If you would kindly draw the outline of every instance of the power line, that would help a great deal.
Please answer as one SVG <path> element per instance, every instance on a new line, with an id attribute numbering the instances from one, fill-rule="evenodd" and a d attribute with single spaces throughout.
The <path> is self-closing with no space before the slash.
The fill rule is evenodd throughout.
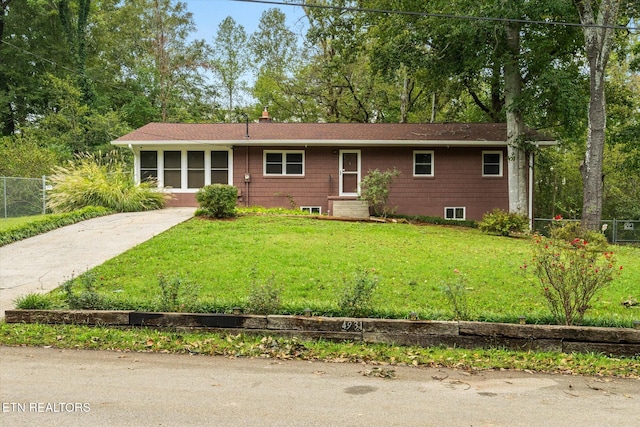
<path id="1" fill-rule="evenodd" d="M 640 27 L 632 26 L 611 25 L 589 24 L 543 20 L 521 19 L 463 15 L 410 11 L 387 9 L 380 9 L 356 7 L 313 4 L 309 4 L 301 0 L 229 0 L 231 1 L 247 3 L 265 4 L 281 6 L 294 6 L 311 8 L 341 10 L 344 11 L 370 13 L 392 15 L 399 15 L 466 20 L 489 21 L 497 22 L 516 23 L 530 25 L 544 25 L 589 28 L 601 28 L 619 30 L 636 31 L 640 30 Z"/>

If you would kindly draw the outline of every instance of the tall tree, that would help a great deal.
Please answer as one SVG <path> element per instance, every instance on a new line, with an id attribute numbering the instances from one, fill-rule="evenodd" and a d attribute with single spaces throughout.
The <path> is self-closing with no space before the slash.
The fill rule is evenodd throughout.
<path id="1" fill-rule="evenodd" d="M 220 79 L 227 99 L 227 119 L 231 120 L 233 111 L 234 101 L 246 84 L 242 79 L 243 75 L 249 68 L 249 57 L 247 53 L 247 34 L 243 26 L 237 23 L 232 17 L 228 16 L 220 23 L 214 42 L 213 65 L 213 70 Z"/>
<path id="2" fill-rule="evenodd" d="M 95 99 L 95 94 L 91 84 L 91 80 L 87 75 L 87 49 L 88 27 L 90 22 L 89 18 L 91 11 L 91 0 L 77 0 L 75 15 L 70 6 L 70 0 L 58 0 L 58 16 L 60 20 L 72 59 L 74 68 L 83 96 L 84 102 L 91 104 Z"/>
<path id="3" fill-rule="evenodd" d="M 610 28 L 618 23 L 621 0 L 574 0 L 583 28 L 585 53 L 588 61 L 590 81 L 590 97 L 588 115 L 588 128 L 585 155 L 581 168 L 583 180 L 583 200 L 582 225 L 586 228 L 595 230 L 599 229 L 602 215 L 603 187 L 603 168 L 606 125 L 606 105 L 605 88 L 606 70 L 613 45 L 615 33 L 615 29 Z"/>
<path id="4" fill-rule="evenodd" d="M 262 13 L 257 30 L 249 37 L 249 49 L 253 59 L 252 64 L 257 76 L 252 92 L 259 103 L 258 108 L 261 109 L 268 106 L 273 116 L 281 120 L 299 120 L 307 109 L 297 101 L 292 94 L 295 84 L 293 77 L 303 60 L 303 51 L 298 45 L 298 39 L 295 33 L 287 27 L 285 14 L 279 9 L 273 8 Z"/>

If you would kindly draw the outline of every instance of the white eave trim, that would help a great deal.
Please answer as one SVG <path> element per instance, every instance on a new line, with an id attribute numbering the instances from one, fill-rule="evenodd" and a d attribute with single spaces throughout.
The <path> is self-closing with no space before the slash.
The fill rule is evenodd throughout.
<path id="1" fill-rule="evenodd" d="M 507 146 L 506 141 L 472 140 L 363 140 L 304 140 L 300 139 L 292 140 L 262 140 L 245 139 L 241 140 L 178 140 L 112 141 L 113 145 L 126 147 L 159 146 L 198 146 L 202 145 L 213 146 L 304 146 L 339 146 L 343 147 L 354 146 L 417 146 L 421 147 L 436 146 L 484 147 L 491 146 Z M 538 146 L 550 146 L 557 145 L 557 141 L 538 141 L 534 144 Z"/>

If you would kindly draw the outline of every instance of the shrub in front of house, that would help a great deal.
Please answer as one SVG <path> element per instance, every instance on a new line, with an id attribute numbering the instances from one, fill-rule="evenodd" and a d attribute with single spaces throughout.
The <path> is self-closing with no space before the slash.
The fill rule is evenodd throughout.
<path id="1" fill-rule="evenodd" d="M 47 206 L 55 212 L 69 212 L 89 206 L 103 207 L 118 212 L 130 212 L 150 210 L 162 208 L 169 195 L 157 189 L 154 183 L 146 181 L 137 185 L 122 155 L 114 150 L 103 157 L 99 154 L 80 154 L 65 167 L 56 167 L 53 175 L 49 178 L 52 188 L 48 193 Z"/>
<path id="2" fill-rule="evenodd" d="M 526 216 L 509 212 L 499 209 L 495 209 L 483 215 L 483 219 L 478 225 L 479 229 L 484 232 L 490 234 L 495 234 L 503 236 L 508 236 L 514 233 L 522 233 L 528 230 L 529 225 L 529 221 Z"/>
<path id="3" fill-rule="evenodd" d="M 235 217 L 237 214 L 236 210 L 238 191 L 236 187 L 230 185 L 220 184 L 212 184 L 204 187 L 199 190 L 196 195 L 196 199 L 200 206 L 200 208 L 195 215 L 202 216 L 206 216 L 216 218 L 226 218 Z"/>

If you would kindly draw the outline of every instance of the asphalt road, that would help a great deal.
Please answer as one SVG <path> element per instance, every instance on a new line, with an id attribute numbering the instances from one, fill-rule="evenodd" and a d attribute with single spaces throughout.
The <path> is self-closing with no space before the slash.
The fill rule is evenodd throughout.
<path id="1" fill-rule="evenodd" d="M 640 426 L 640 380 L 531 374 L 524 372 L 480 372 L 472 374 L 456 370 L 434 369 L 260 359 L 229 359 L 220 357 L 33 348 L 0 347 L 0 424 L 6 426 L 343 426 Z M 382 378 L 395 374 L 395 379 Z"/>

